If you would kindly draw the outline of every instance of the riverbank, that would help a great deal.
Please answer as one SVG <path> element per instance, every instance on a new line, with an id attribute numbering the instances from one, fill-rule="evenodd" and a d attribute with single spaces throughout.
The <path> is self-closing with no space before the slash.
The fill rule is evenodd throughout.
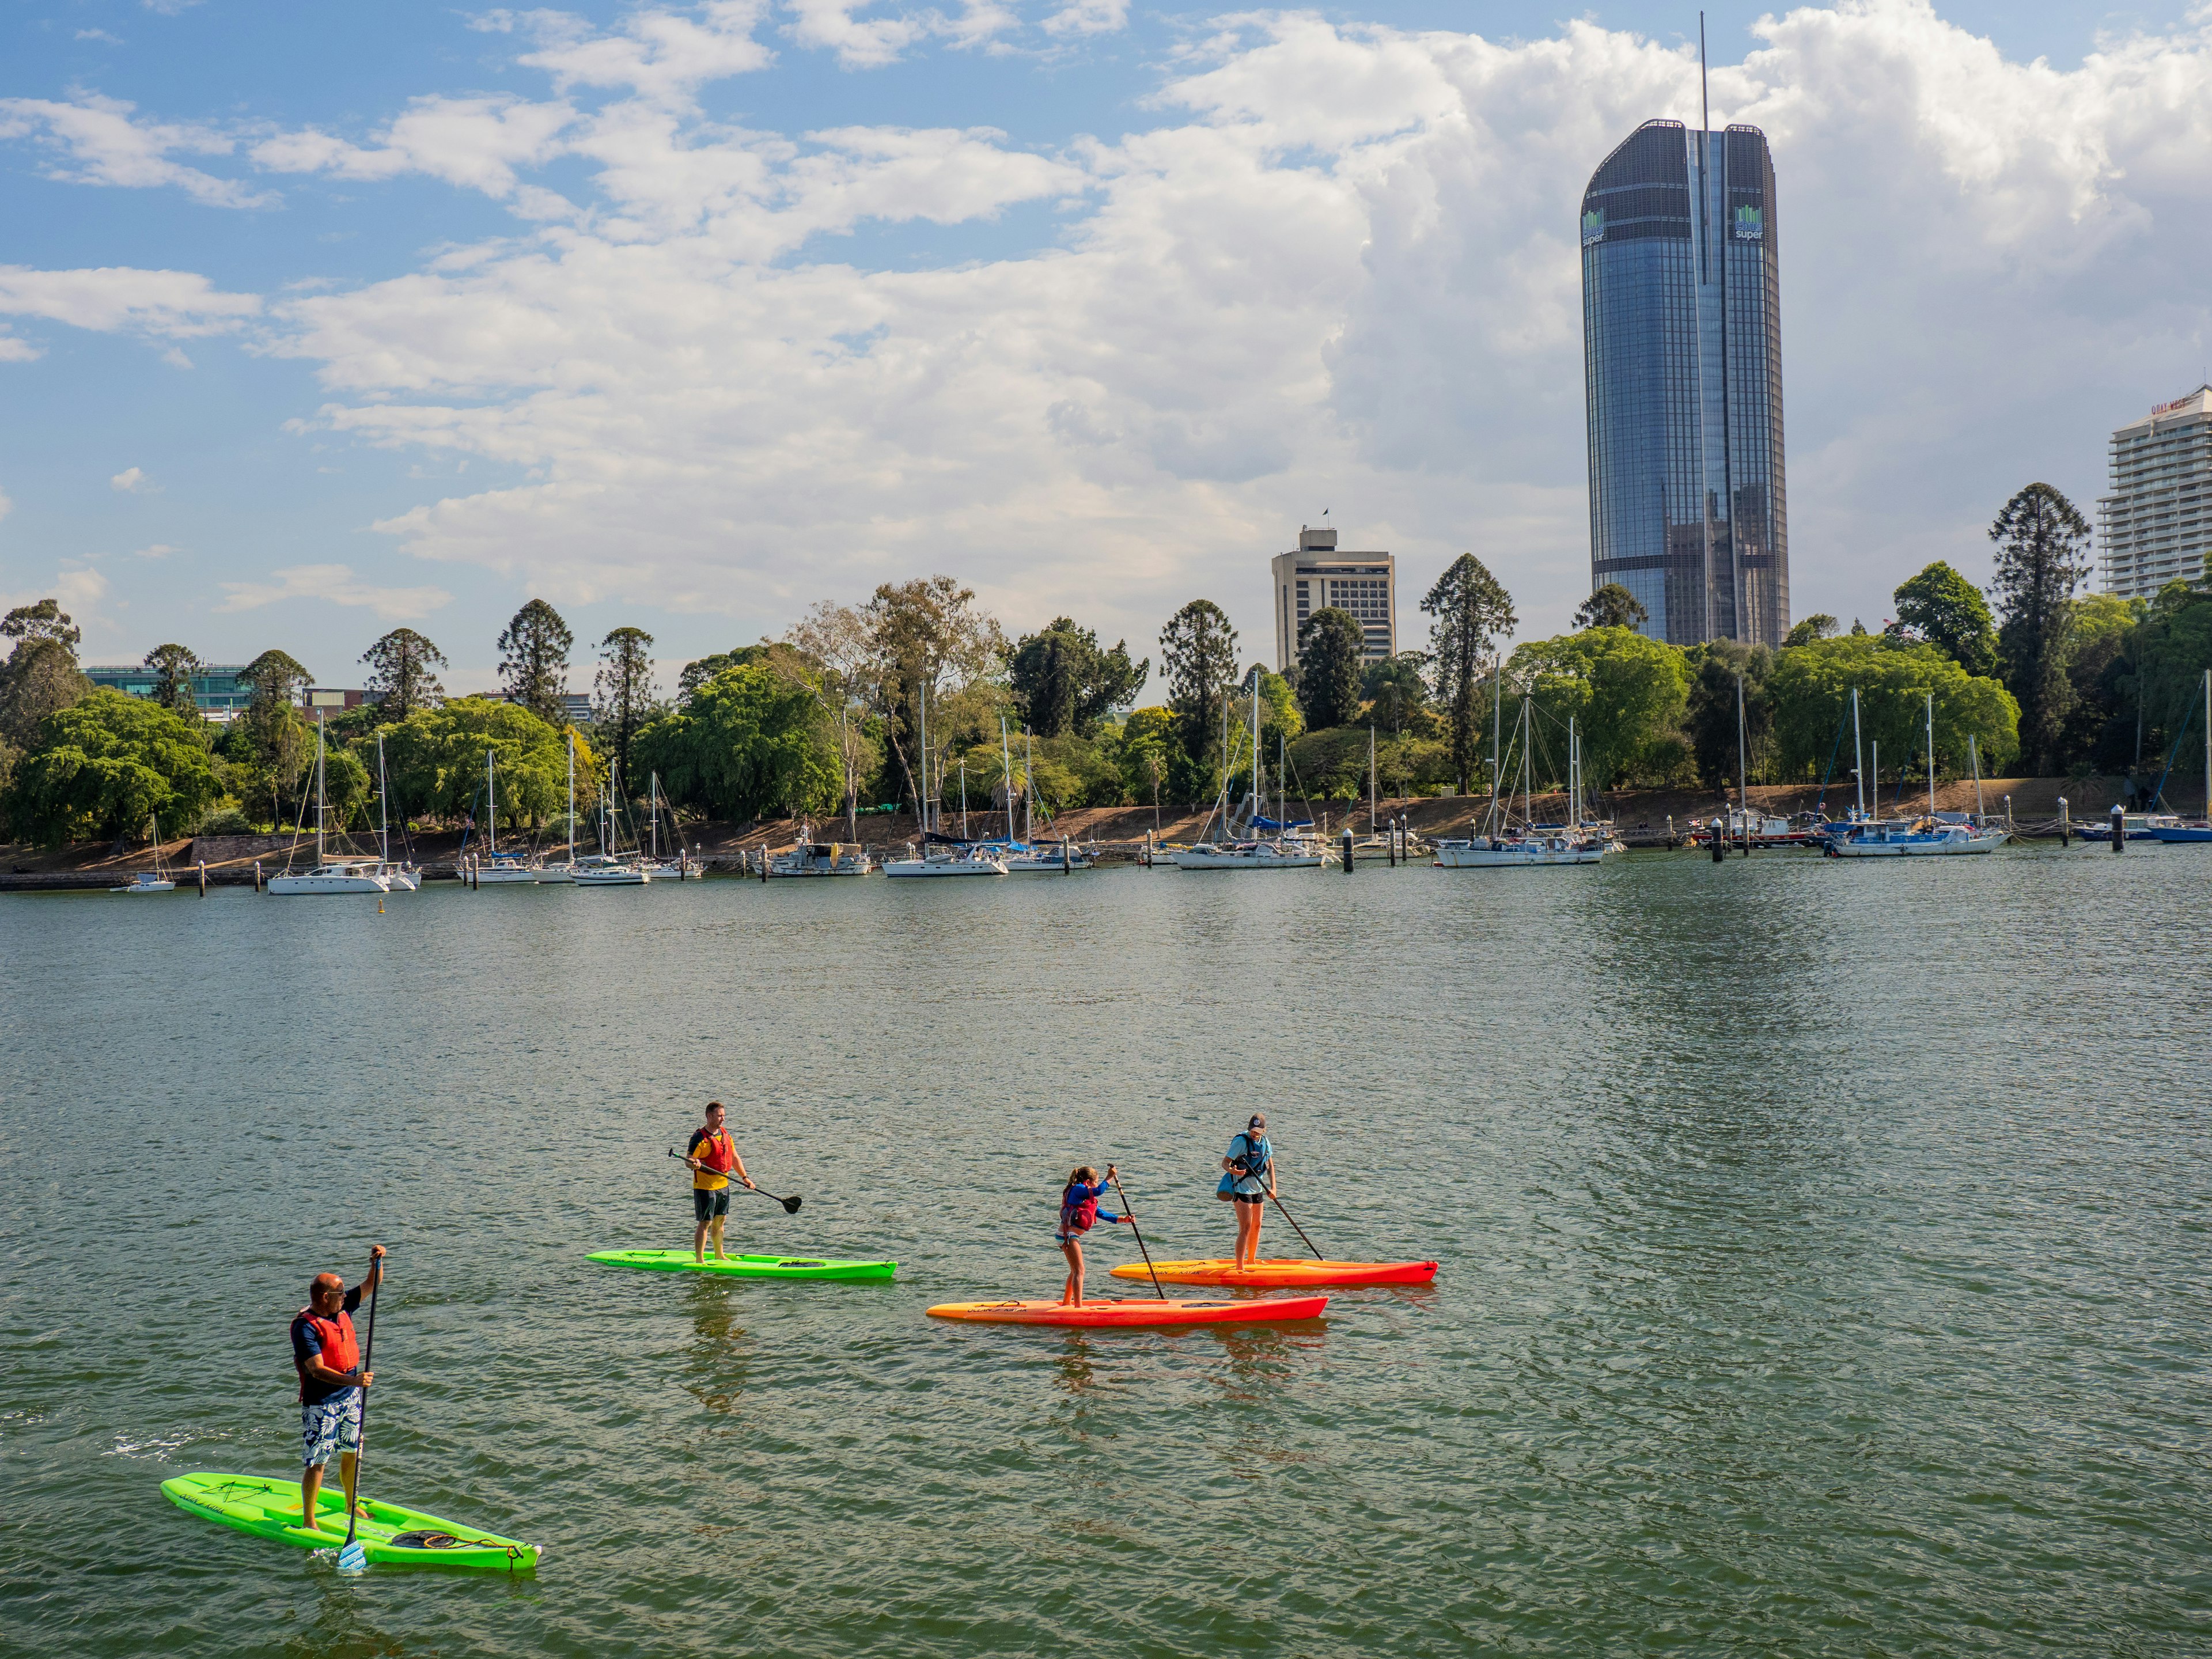
<path id="1" fill-rule="evenodd" d="M 2060 799 L 2066 798 L 2074 823 L 2100 822 L 2124 787 L 2122 779 L 2012 778 L 1938 783 L 1936 800 L 1940 810 L 2012 813 L 2017 834 L 2031 838 L 2057 836 Z M 0 843 L 0 892 L 100 889 L 127 884 L 135 872 L 153 868 L 152 848 L 138 842 L 120 852 L 101 841 L 48 849 Z M 1036 828 L 1038 840 L 1071 839 L 1109 862 L 1135 858 L 1149 840 L 1188 842 L 1206 833 L 1206 809 L 1167 805 L 1073 809 Z M 313 849 L 288 835 L 185 837 L 162 842 L 160 855 L 180 888 L 199 884 L 204 863 L 207 886 L 252 885 L 258 862 L 265 874 L 312 859 Z M 1665 847 L 1686 838 L 1690 825 L 1728 811 L 1732 801 L 1711 790 L 1621 791 L 1597 799 L 1631 848 Z M 744 824 L 709 822 L 685 825 L 686 843 L 709 873 L 738 874 L 757 866 L 760 853 L 790 846 L 802 831 L 801 820 L 780 817 Z M 1386 821 L 1403 817 L 1423 838 L 1466 835 L 1480 828 L 1490 808 L 1488 797 L 1381 797 L 1374 815 Z M 921 834 L 914 814 L 902 812 L 860 817 L 856 838 L 845 818 L 812 820 L 811 833 L 823 840 L 857 840 L 878 857 L 901 850 Z M 1752 787 L 1749 800 L 1761 812 L 1785 817 L 1820 808 L 1839 817 L 1856 797 L 1831 783 L 1825 791 L 1813 786 Z M 393 851 L 422 868 L 429 880 L 459 878 L 465 836 L 459 830 L 410 835 Z M 1364 836 L 1371 825 L 1366 802 L 1294 801 L 1291 816 L 1308 818 L 1332 839 L 1347 826 Z M 1884 811 L 1908 814 L 1926 805 L 1925 787 L 1884 785 Z M 1533 807 L 1539 820 L 1562 821 L 1568 807 L 1564 794 L 1537 794 Z M 995 814 L 970 811 L 967 827 L 978 837 L 1004 831 Z M 958 834 L 961 815 L 948 808 L 942 827 Z M 361 851 L 372 850 L 372 838 L 356 835 Z"/>

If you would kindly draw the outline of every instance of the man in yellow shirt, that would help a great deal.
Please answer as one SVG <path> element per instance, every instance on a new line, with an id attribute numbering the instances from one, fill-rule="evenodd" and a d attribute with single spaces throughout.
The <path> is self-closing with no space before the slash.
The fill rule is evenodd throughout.
<path id="1" fill-rule="evenodd" d="M 696 1130 L 689 1143 L 685 1161 L 694 1172 L 695 1259 L 702 1261 L 710 1232 L 717 1260 L 728 1260 L 723 1247 L 723 1232 L 729 1204 L 729 1178 L 732 1174 L 748 1189 L 754 1186 L 726 1127 L 726 1111 L 721 1103 L 713 1101 L 706 1108 L 703 1127 Z"/>

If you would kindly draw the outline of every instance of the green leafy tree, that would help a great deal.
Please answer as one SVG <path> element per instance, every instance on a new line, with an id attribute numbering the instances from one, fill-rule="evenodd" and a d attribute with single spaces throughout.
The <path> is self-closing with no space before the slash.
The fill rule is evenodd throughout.
<path id="1" fill-rule="evenodd" d="M 434 671 L 447 665 L 446 658 L 432 641 L 411 629 L 398 628 L 376 640 L 360 660 L 370 667 L 367 690 L 375 696 L 376 723 L 400 721 L 442 700 L 446 694 Z"/>
<path id="2" fill-rule="evenodd" d="M 1936 746 L 1938 772 L 1963 776 L 1969 766 L 1968 736 L 1976 739 L 1984 775 L 1996 775 L 2019 751 L 2019 705 L 1995 678 L 1971 676 L 1952 658 L 1932 645 L 1859 635 L 1817 641 L 1781 653 L 1768 682 L 1772 703 L 1778 769 L 1790 780 L 1818 775 L 1842 737 L 1835 776 L 1848 785 L 1852 738 L 1849 724 L 1851 690 L 1859 690 L 1861 732 L 1867 745 L 1880 744 L 1885 775 L 1893 782 L 1918 760 L 1924 769 L 1927 696 L 1935 696 Z"/>
<path id="3" fill-rule="evenodd" d="M 1362 677 L 1361 698 L 1370 705 L 1369 719 L 1395 736 L 1402 732 L 1410 720 L 1425 729 L 1431 723 L 1422 719 L 1429 706 L 1430 692 L 1426 674 L 1429 660 L 1425 653 L 1408 651 L 1370 664 Z"/>
<path id="4" fill-rule="evenodd" d="M 1364 636 L 1361 623 L 1347 611 L 1332 605 L 1313 612 L 1299 625 L 1297 642 L 1299 669 L 1298 694 L 1309 724 L 1317 730 L 1351 724 L 1357 713 L 1364 665 Z"/>
<path id="5" fill-rule="evenodd" d="M 1124 641 L 1102 650 L 1094 630 L 1079 629 L 1071 618 L 1057 617 L 1041 632 L 1020 639 L 1007 661 L 1011 694 L 1026 726 L 1041 738 L 1056 738 L 1071 733 L 1086 738 L 1094 738 L 1105 714 L 1131 700 L 1149 675 L 1149 658 L 1132 662 Z"/>
<path id="6" fill-rule="evenodd" d="M 517 612 L 496 641 L 502 686 L 510 698 L 550 726 L 567 726 L 565 699 L 569 658 L 574 647 L 574 635 L 556 610 L 542 599 L 533 599 Z"/>
<path id="7" fill-rule="evenodd" d="M 517 703 L 471 696 L 450 699 L 384 729 L 386 764 L 394 812 L 459 823 L 482 811 L 488 751 L 495 762 L 498 811 L 501 826 L 537 830 L 556 820 L 566 825 L 569 732 L 550 725 Z M 575 774 L 579 814 L 587 819 L 598 799 L 599 758 L 581 736 L 575 738 Z"/>
<path id="8" fill-rule="evenodd" d="M 1575 614 L 1573 621 L 1577 630 L 1602 627 L 1624 627 L 1640 629 L 1650 621 L 1648 609 L 1623 585 L 1611 581 L 1596 588 Z"/>
<path id="9" fill-rule="evenodd" d="M 1742 769 L 1756 779 L 1766 779 L 1771 761 L 1773 708 L 1768 686 L 1778 654 L 1765 647 L 1716 639 L 1686 652 L 1686 664 L 1691 677 L 1683 726 L 1698 778 L 1707 788 L 1733 787 Z M 1742 677 L 1742 768 L 1739 757 L 1738 675 Z"/>
<path id="10" fill-rule="evenodd" d="M 1220 724 L 1237 677 L 1237 634 L 1218 605 L 1200 599 L 1185 605 L 1170 620 L 1161 633 L 1162 665 L 1169 691 L 1169 707 L 1176 717 L 1182 771 L 1170 784 L 1183 799 L 1194 800 L 1213 794 L 1220 779 Z"/>
<path id="11" fill-rule="evenodd" d="M 727 668 L 768 659 L 772 647 L 764 643 L 712 654 L 687 663 L 678 676 L 678 702 L 688 702 L 703 684 Z"/>
<path id="12" fill-rule="evenodd" d="M 1790 629 L 1784 641 L 1784 648 L 1791 648 L 1836 635 L 1842 630 L 1838 618 L 1830 614 L 1816 612 L 1802 619 Z M 1855 628 L 1854 632 L 1863 633 L 1863 628 Z"/>
<path id="13" fill-rule="evenodd" d="M 1188 766 L 1181 753 L 1178 721 L 1171 709 L 1155 706 L 1133 709 L 1121 726 L 1118 759 L 1129 799 L 1141 804 L 1159 805 L 1164 789 L 1179 765 Z"/>
<path id="14" fill-rule="evenodd" d="M 202 721 L 193 687 L 193 677 L 201 672 L 202 665 L 193 652 L 180 644 L 168 643 L 155 647 L 143 659 L 143 665 L 157 674 L 154 700 L 189 721 Z"/>
<path id="15" fill-rule="evenodd" d="M 1596 628 L 1521 646 L 1506 664 L 1510 681 L 1527 689 L 1540 709 L 1559 728 L 1573 715 L 1581 744 L 1585 776 L 1594 787 L 1609 787 L 1624 779 L 1647 749 L 1672 732 L 1684 708 L 1689 678 L 1681 650 L 1622 626 Z M 1553 776 L 1564 780 L 1567 765 L 1563 742 L 1550 757 Z"/>
<path id="16" fill-rule="evenodd" d="M 296 821 L 304 799 L 301 789 L 313 754 L 313 737 L 299 708 L 301 693 L 313 678 L 303 665 L 281 649 L 270 649 L 256 657 L 237 677 L 249 690 L 249 705 L 234 726 L 234 742 L 225 750 L 246 765 L 246 789 L 268 799 L 272 826 Z"/>
<path id="17" fill-rule="evenodd" d="M 2071 641 L 2066 672 L 2069 684 L 2069 712 L 2061 745 L 2069 769 L 2122 773 L 2135 764 L 2146 723 L 2135 700 L 2134 665 L 2129 652 L 2136 630 L 2150 613 L 2149 601 L 2092 593 L 2075 599 L 2069 630 Z"/>
<path id="18" fill-rule="evenodd" d="M 2184 727 L 2195 721 L 2191 742 L 2175 753 L 2173 769 L 2180 776 L 2203 775 L 2203 674 L 2212 664 L 2212 592 L 2178 580 L 2167 584 L 2148 605 L 2145 617 L 2127 638 L 2125 664 L 2118 688 L 2127 701 L 2141 710 L 2147 743 L 2144 760 L 2161 766 Z M 2156 782 L 2155 773 L 2142 781 L 2146 791 Z"/>
<path id="19" fill-rule="evenodd" d="M 627 788 L 630 785 L 631 750 L 637 732 L 654 715 L 659 706 L 653 683 L 652 635 L 637 628 L 626 625 L 611 630 L 599 643 L 601 665 L 595 676 L 595 715 L 603 741 L 608 745 Z"/>
<path id="20" fill-rule="evenodd" d="M 0 637 L 14 641 L 7 663 L 0 667 L 0 737 L 21 751 L 37 747 L 45 719 L 84 697 L 92 685 L 78 669 L 76 651 L 82 632 L 52 597 L 10 611 L 0 623 Z"/>
<path id="21" fill-rule="evenodd" d="M 700 687 L 686 703 L 647 725 L 635 739 L 639 764 L 658 771 L 672 799 L 718 817 L 744 822 L 770 812 L 814 812 L 835 806 L 844 789 L 836 733 L 810 690 L 765 662 L 728 667 Z"/>
<path id="22" fill-rule="evenodd" d="M 1455 783 L 1465 793 L 1477 767 L 1481 739 L 1480 720 L 1489 710 L 1483 672 L 1498 637 L 1510 633 L 1516 622 L 1508 592 L 1472 553 L 1465 553 L 1449 568 L 1421 602 L 1420 609 L 1432 616 L 1431 653 L 1439 700 L 1443 703 L 1449 726 L 1449 748 Z"/>
<path id="23" fill-rule="evenodd" d="M 924 688 L 928 691 L 928 734 L 932 750 L 942 753 L 996 732 L 996 713 L 1005 706 L 1003 684 L 997 677 L 1007 650 L 998 623 L 975 605 L 975 593 L 945 575 L 883 585 L 848 623 L 833 607 L 817 610 L 814 617 L 825 623 L 836 617 L 839 634 L 855 633 L 866 647 L 865 679 L 896 772 L 902 799 L 921 799 L 921 702 Z"/>
<path id="24" fill-rule="evenodd" d="M 2002 678 L 2020 708 L 2019 737 L 2021 757 L 2030 770 L 2039 776 L 2063 765 L 2062 738 L 2072 690 L 2064 673 L 2071 644 L 2071 601 L 2075 588 L 2086 575 L 2090 526 L 2069 500 L 2053 487 L 2037 482 L 2017 493 L 2003 507 L 1988 533 L 1997 545 L 1991 589 L 2000 623 L 1998 644 Z"/>
<path id="25" fill-rule="evenodd" d="M 1945 562 L 1936 561 L 1896 589 L 1893 596 L 1899 608 L 1896 627 L 1937 646 L 1953 656 L 1969 674 L 1986 676 L 1996 671 L 1996 638 L 1991 614 L 1982 593 Z"/>
<path id="26" fill-rule="evenodd" d="M 191 826 L 223 791 L 195 726 L 158 702 L 100 689 L 53 713 L 42 723 L 38 746 L 17 767 L 9 793 L 9 817 L 18 835 L 48 846 L 94 836 L 121 838 L 143 835 L 149 817 L 156 817 L 171 831 Z"/>

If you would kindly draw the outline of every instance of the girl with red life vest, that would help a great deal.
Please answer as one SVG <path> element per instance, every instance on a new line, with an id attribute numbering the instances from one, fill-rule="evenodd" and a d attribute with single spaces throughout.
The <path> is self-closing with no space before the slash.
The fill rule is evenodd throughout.
<path id="1" fill-rule="evenodd" d="M 1117 1171 L 1110 1163 L 1103 1180 L 1091 1165 L 1074 1169 L 1062 1193 L 1056 1238 L 1070 1270 L 1063 1289 L 1062 1305 L 1082 1306 L 1085 1265 L 1080 1240 L 1096 1221 L 1133 1224 L 1133 1218 L 1101 1211 L 1097 1202 Z"/>

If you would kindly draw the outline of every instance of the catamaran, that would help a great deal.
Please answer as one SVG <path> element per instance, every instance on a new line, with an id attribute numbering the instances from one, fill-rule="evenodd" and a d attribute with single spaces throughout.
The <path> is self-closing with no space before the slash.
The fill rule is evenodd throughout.
<path id="1" fill-rule="evenodd" d="M 269 878 L 266 890 L 272 896 L 385 893 L 392 890 L 390 882 L 381 872 L 382 860 L 359 857 L 329 857 L 325 849 L 327 811 L 325 786 L 325 744 L 323 722 L 319 714 L 317 721 L 316 789 L 316 855 L 314 866 L 301 875 L 290 873 L 289 854 L 286 872 Z"/>

